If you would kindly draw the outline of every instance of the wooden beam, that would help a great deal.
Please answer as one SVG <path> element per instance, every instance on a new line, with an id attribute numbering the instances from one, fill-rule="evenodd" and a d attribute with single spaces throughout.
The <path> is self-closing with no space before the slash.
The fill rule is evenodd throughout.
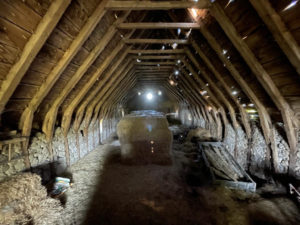
<path id="1" fill-rule="evenodd" d="M 235 47 L 237 49 L 259 81 L 271 98 L 277 107 L 281 112 L 282 117 L 284 122 L 285 128 L 290 148 L 290 155 L 289 172 L 292 176 L 295 171 L 296 162 L 297 158 L 296 154 L 297 152 L 297 138 L 296 125 L 298 123 L 290 106 L 281 94 L 279 90 L 269 75 L 258 61 L 253 53 L 246 44 L 241 37 L 234 26 L 218 3 L 214 3 L 211 8 L 211 12 Z"/>
<path id="2" fill-rule="evenodd" d="M 141 65 L 146 66 L 144 65 L 154 66 L 152 65 L 156 66 L 155 65 L 157 66 L 158 64 L 161 65 L 173 65 L 177 63 L 174 61 L 171 61 L 167 62 L 138 62 L 140 63 L 136 62 L 135 65 Z M 159 65 L 158 67 L 160 67 Z"/>
<path id="3" fill-rule="evenodd" d="M 195 8 L 208 8 L 209 4 L 202 0 L 197 1 L 199 2 L 187 1 L 110 1 L 106 8 L 112 10 L 166 10 L 174 9 Z"/>
<path id="4" fill-rule="evenodd" d="M 133 56 L 133 58 L 142 60 L 153 59 L 179 59 L 180 57 L 181 56 L 173 55 L 147 55 L 145 56 Z"/>
<path id="5" fill-rule="evenodd" d="M 64 88 L 60 94 L 55 100 L 53 104 L 45 116 L 43 124 L 42 129 L 46 136 L 49 142 L 52 138 L 54 126 L 56 119 L 57 113 L 60 106 L 63 102 L 70 92 L 82 77 L 88 69 L 97 58 L 100 54 L 105 48 L 115 34 L 116 30 L 114 23 L 108 30 L 105 34 L 100 41 L 90 53 L 82 64 L 78 69 L 71 79 Z M 120 22 L 126 19 L 129 13 L 129 12 L 115 22 L 116 23 Z M 120 44 L 114 49 L 118 50 L 123 44 L 121 41 Z"/>
<path id="6" fill-rule="evenodd" d="M 239 109 L 242 120 L 243 125 L 248 138 L 249 140 L 251 137 L 251 128 L 249 123 L 249 119 L 247 114 L 242 106 L 238 100 L 237 97 L 232 95 L 232 91 L 226 82 L 223 78 L 223 77 L 219 72 L 214 66 L 213 63 L 204 53 L 201 49 L 199 45 L 193 40 L 191 42 L 193 47 L 199 55 L 200 57 L 206 65 L 215 76 L 217 80 L 219 80 L 227 94 L 233 101 Z"/>
<path id="7" fill-rule="evenodd" d="M 202 34 L 206 39 L 208 43 L 211 47 L 216 53 L 221 61 L 226 65 L 226 67 L 232 76 L 240 86 L 244 92 L 253 103 L 254 103 L 259 115 L 261 127 L 267 144 L 269 144 L 273 145 L 271 137 L 270 137 L 272 129 L 272 125 L 270 116 L 267 110 L 263 104 L 256 95 L 254 91 L 252 90 L 239 72 L 231 62 L 231 61 L 227 59 L 225 55 L 222 53 L 223 49 L 215 38 L 204 25 L 201 28 L 201 32 Z M 266 155 L 270 155 L 269 151 Z M 275 151 L 273 148 L 273 152 Z"/>
<path id="8" fill-rule="evenodd" d="M 171 44 L 175 43 L 180 44 L 189 44 L 188 40 L 182 39 L 123 39 L 123 41 L 127 44 Z"/>
<path id="9" fill-rule="evenodd" d="M 268 0 L 260 1 L 250 0 L 250 2 L 269 29 L 273 35 L 278 44 L 298 73 L 300 76 L 300 49 L 298 44 L 288 29 L 278 13 L 277 13 Z"/>
<path id="10" fill-rule="evenodd" d="M 118 75 L 122 73 L 129 64 L 131 60 L 130 59 L 125 63 L 123 63 L 121 67 L 119 67 L 117 72 L 112 76 L 111 77 L 110 72 L 107 73 L 105 79 L 99 85 L 97 89 L 92 93 L 82 102 L 80 106 L 76 112 L 76 118 L 75 116 L 74 126 L 75 132 L 78 132 L 78 130 L 82 121 L 83 116 L 87 106 L 92 104 L 92 101 L 100 90 L 106 85 L 106 82 L 108 82 L 107 85 L 109 85 L 114 82 Z M 114 69 L 112 72 L 114 73 Z M 107 80 L 110 79 L 109 81 Z"/>
<path id="11" fill-rule="evenodd" d="M 182 49 L 168 49 L 164 50 L 152 49 L 148 49 L 142 50 L 142 49 L 140 50 L 136 49 L 134 50 L 130 50 L 129 53 L 134 54 L 183 54 L 184 52 L 184 50 Z"/>
<path id="12" fill-rule="evenodd" d="M 28 105 L 23 112 L 19 124 L 19 129 L 22 130 L 22 136 L 29 136 L 31 131 L 33 116 L 38 107 L 54 85 L 67 66 L 77 53 L 94 29 L 105 13 L 104 7 L 108 0 L 102 1 L 89 18 L 79 33 L 73 41 L 70 46 L 65 52 L 61 59 L 47 76 L 45 81 L 42 84 L 35 95 L 33 96 Z M 59 2 L 64 2 L 63 0 Z M 27 144 L 28 147 L 28 141 Z"/>
<path id="13" fill-rule="evenodd" d="M 179 29 L 177 28 L 186 29 L 199 29 L 200 27 L 201 26 L 197 23 L 189 23 L 169 22 L 141 22 L 139 23 L 122 23 L 117 26 L 120 29 Z"/>
<path id="14" fill-rule="evenodd" d="M 68 133 L 71 124 L 72 118 L 73 113 L 75 109 L 84 97 L 93 86 L 99 77 L 102 77 L 103 72 L 106 70 L 113 60 L 122 49 L 123 45 L 120 45 L 120 48 L 116 48 L 104 61 L 101 65 L 91 76 L 91 77 L 88 82 L 86 82 L 77 95 L 72 100 L 64 111 L 63 113 L 62 120 L 62 124 L 61 124 L 63 131 L 63 135 L 66 137 Z M 112 65 L 113 70 L 111 73 L 115 70 L 120 63 L 122 61 L 123 61 L 128 52 L 125 50 L 120 57 L 117 62 L 113 65 Z"/>
<path id="15" fill-rule="evenodd" d="M 53 1 L 45 15 L 41 20 L 38 25 L 36 29 L 26 44 L 21 55 L 16 63 L 11 68 L 1 86 L 0 93 L 0 113 L 2 112 L 6 104 L 15 90 L 34 59 L 48 38 L 71 1 L 69 0 L 62 1 L 60 0 Z"/>
<path id="16" fill-rule="evenodd" d="M 17 87 L 26 72 L 40 50 L 55 27 L 70 3 L 70 0 L 62 1 L 56 0 L 52 2 L 52 3 L 44 16 L 39 23 L 36 29 L 26 44 L 21 55 L 16 63 L 11 68 L 1 86 L 0 91 L 0 113 L 4 110 L 5 106 Z M 24 161 L 26 169 L 30 168 L 29 153 L 27 147 L 30 140 L 26 140 L 22 145 L 22 149 L 24 156 Z"/>
<path id="17" fill-rule="evenodd" d="M 115 76 L 106 84 L 105 85 L 93 100 L 89 104 L 86 110 L 85 116 L 83 120 L 85 125 L 85 127 L 89 127 L 93 113 L 97 109 L 97 105 L 100 100 L 110 87 L 116 83 L 119 83 L 126 75 L 128 73 L 132 70 L 133 66 L 133 64 L 131 64 L 124 70 L 126 71 L 120 70 L 120 71 L 117 76 Z"/>

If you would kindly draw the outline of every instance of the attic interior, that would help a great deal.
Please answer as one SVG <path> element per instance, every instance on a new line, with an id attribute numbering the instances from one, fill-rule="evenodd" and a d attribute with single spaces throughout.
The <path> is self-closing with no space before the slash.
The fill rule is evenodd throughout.
<path id="1" fill-rule="evenodd" d="M 296 0 L 187 0 L 175 1 L 119 0 L 1 0 L 0 8 L 0 224 L 179 224 L 276 224 L 281 225 L 300 224 L 300 122 L 300 3 Z"/>

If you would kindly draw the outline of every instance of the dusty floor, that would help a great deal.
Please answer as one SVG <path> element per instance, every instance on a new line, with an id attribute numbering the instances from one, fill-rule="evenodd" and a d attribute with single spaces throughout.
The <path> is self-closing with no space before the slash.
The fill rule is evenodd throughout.
<path id="1" fill-rule="evenodd" d="M 98 224 L 113 225 L 148 225 L 152 224 L 163 225 L 186 225 L 209 224 L 213 225 L 230 224 L 234 225 L 259 224 L 285 225 L 292 224 L 300 224 L 300 215 L 296 204 L 289 199 L 275 196 L 270 199 L 265 199 L 256 194 L 248 194 L 244 192 L 237 192 L 225 188 L 203 187 L 191 187 L 179 174 L 183 175 L 179 156 L 175 157 L 175 163 L 171 166 L 147 165 L 140 166 L 124 165 L 120 163 L 118 141 L 99 147 L 70 168 L 74 181 L 73 187 L 68 191 L 65 208 L 62 213 L 65 224 L 89 224 L 94 225 Z M 185 158 L 183 162 L 187 162 Z"/>

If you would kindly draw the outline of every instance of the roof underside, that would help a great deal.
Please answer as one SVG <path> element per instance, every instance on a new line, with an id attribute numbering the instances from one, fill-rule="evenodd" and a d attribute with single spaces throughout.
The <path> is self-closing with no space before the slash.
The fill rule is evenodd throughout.
<path id="1" fill-rule="evenodd" d="M 299 48 L 300 36 L 300 3 L 286 9 L 292 1 L 258 1 L 224 0 L 212 1 L 200 0 L 196 2 L 180 1 L 139 1 L 59 0 L 36 0 L 16 1 L 2 0 L 0 4 L 0 95 L 3 129 L 18 129 L 30 135 L 31 125 L 46 132 L 58 121 L 67 131 L 72 121 L 88 120 L 100 110 L 124 104 L 143 87 L 156 87 L 164 90 L 173 101 L 226 113 L 226 117 L 234 123 L 236 115 L 243 115 L 248 107 L 256 109 L 261 119 L 262 115 L 275 121 L 281 121 L 285 123 L 287 131 L 294 135 L 294 128 L 299 127 L 300 111 L 300 52 Z"/>

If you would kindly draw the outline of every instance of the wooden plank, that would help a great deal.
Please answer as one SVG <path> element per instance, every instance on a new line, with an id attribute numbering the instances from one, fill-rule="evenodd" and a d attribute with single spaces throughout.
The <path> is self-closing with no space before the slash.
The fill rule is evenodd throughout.
<path id="1" fill-rule="evenodd" d="M 175 43 L 180 44 L 189 44 L 189 41 L 184 39 L 124 39 L 123 41 L 127 44 L 171 44 Z"/>
<path id="2" fill-rule="evenodd" d="M 133 58 L 142 60 L 149 59 L 179 59 L 180 57 L 181 56 L 173 55 L 147 55 L 145 56 L 133 56 Z"/>
<path id="3" fill-rule="evenodd" d="M 250 0 L 250 2 L 269 29 L 273 35 L 278 44 L 300 76 L 300 49 L 298 44 L 291 33 L 286 26 L 280 16 L 275 10 L 270 3 L 269 0 L 260 1 Z"/>
<path id="4" fill-rule="evenodd" d="M 55 0 L 51 5 L 47 12 L 38 25 L 34 33 L 30 38 L 25 46 L 21 55 L 19 59 L 10 70 L 2 84 L 0 91 L 0 112 L 2 112 L 6 104 L 29 67 L 31 63 L 53 30 L 66 9 L 70 2 L 70 0 L 63 1 Z"/>
<path id="5" fill-rule="evenodd" d="M 267 72 L 266 72 L 253 53 L 246 44 L 241 37 L 234 26 L 218 3 L 214 3 L 211 8 L 211 12 L 235 47 L 239 52 L 252 71 L 271 98 L 277 107 L 281 112 L 282 117 L 285 125 L 285 129 L 287 136 L 290 148 L 290 155 L 289 172 L 292 176 L 295 171 L 297 146 L 297 138 L 296 125 L 299 123 L 295 120 L 298 120 L 294 117 L 294 113 L 287 102 L 282 95 Z"/>
<path id="6" fill-rule="evenodd" d="M 198 23 L 187 23 L 171 22 L 173 23 L 167 22 L 143 22 L 139 23 L 122 23 L 117 26 L 120 29 L 179 29 L 177 28 L 186 29 L 199 29 L 200 27 Z"/>
<path id="7" fill-rule="evenodd" d="M 170 61 L 168 62 L 139 62 L 141 63 L 136 62 L 135 65 L 141 65 L 145 66 L 146 65 L 151 65 L 149 66 L 156 65 L 157 67 L 158 63 L 160 65 L 174 65 L 177 63 L 174 61 Z"/>
<path id="8" fill-rule="evenodd" d="M 174 9 L 195 8 L 208 8 L 209 4 L 202 0 L 197 1 L 199 2 L 191 1 L 110 1 L 106 8 L 112 10 L 166 10 Z"/>
<path id="9" fill-rule="evenodd" d="M 134 54 L 183 54 L 184 52 L 184 50 L 182 49 L 172 49 L 160 50 L 152 49 L 148 49 L 142 50 L 136 49 L 134 50 L 130 50 L 129 53 Z"/>

